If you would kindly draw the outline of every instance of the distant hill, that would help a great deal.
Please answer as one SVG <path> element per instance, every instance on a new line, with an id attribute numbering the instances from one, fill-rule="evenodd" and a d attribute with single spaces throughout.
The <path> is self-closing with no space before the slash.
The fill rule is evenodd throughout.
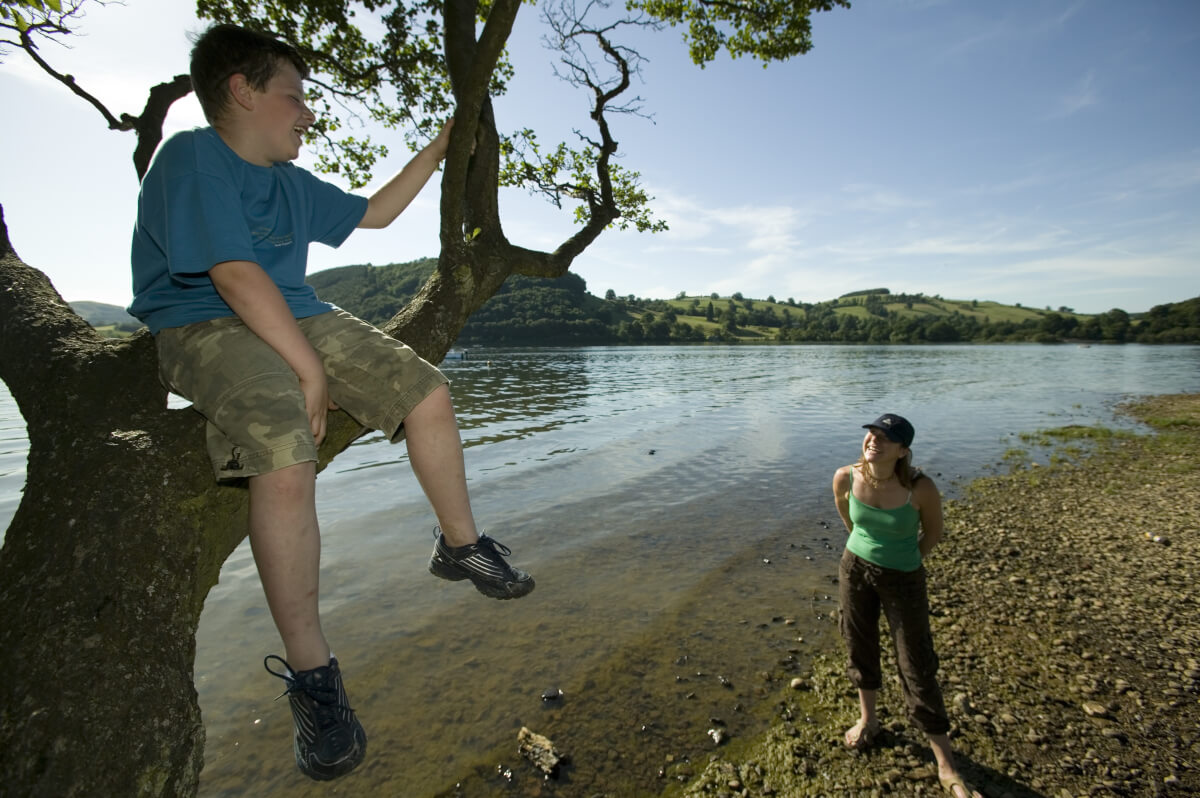
<path id="1" fill-rule="evenodd" d="M 120 306 L 90 301 L 69 302 L 70 307 L 81 317 L 90 324 L 95 327 L 126 325 L 133 325 L 135 329 L 142 326 L 138 320 L 126 312 L 125 308 Z"/>
<path id="2" fill-rule="evenodd" d="M 513 276 L 466 324 L 457 343 L 464 346 L 547 345 L 702 342 L 848 342 L 893 343 L 1120 341 L 1161 342 L 1200 341 L 1200 298 L 1157 307 L 1135 317 L 1119 309 L 1093 315 L 1076 313 L 1067 307 L 1039 309 L 984 300 L 953 300 L 937 296 L 897 294 L 884 287 L 854 291 L 829 301 L 807 302 L 750 299 L 737 292 L 730 297 L 681 295 L 669 300 L 617 296 L 610 290 L 603 300 L 587 292 L 583 278 L 571 273 L 553 280 Z M 322 297 L 375 324 L 384 323 L 410 300 L 437 264 L 432 258 L 384 266 L 352 266 L 318 272 L 308 279 Z"/>
<path id="3" fill-rule="evenodd" d="M 745 298 L 740 292 L 727 297 L 678 295 L 673 299 L 648 299 L 607 293 L 603 299 L 590 294 L 582 277 L 571 272 L 555 280 L 513 276 L 468 320 L 457 342 L 460 346 L 573 345 L 710 342 L 864 343 L 1111 342 L 1169 343 L 1200 342 L 1200 297 L 1158 306 L 1145 313 L 1131 314 L 1117 308 L 1101 314 L 1079 314 L 1066 307 L 1040 309 L 976 299 L 962 300 L 916 294 L 893 293 L 885 287 L 850 292 L 832 300 L 814 302 Z M 436 266 L 436 259 L 425 259 L 381 266 L 355 265 L 318 271 L 307 278 L 320 297 L 372 323 L 383 324 L 409 303 Z M 112 335 L 125 335 L 142 326 L 119 306 L 77 301 L 71 305 L 88 322 Z"/>
<path id="4" fill-rule="evenodd" d="M 436 259 L 427 258 L 405 263 L 380 266 L 356 265 L 326 269 L 307 276 L 306 282 L 314 288 L 321 299 L 334 304 L 373 324 L 380 324 L 394 316 L 412 299 L 436 266 Z"/>
<path id="5" fill-rule="evenodd" d="M 462 345 L 576 345 L 616 343 L 613 325 L 629 318 L 627 314 L 614 314 L 612 305 L 586 292 L 586 282 L 576 274 L 569 274 L 553 280 L 513 276 L 468 320 L 457 342 Z M 377 266 L 350 266 L 323 270 L 306 278 L 323 300 L 333 303 L 373 324 L 385 323 L 410 301 L 436 266 L 436 259 L 423 259 L 406 263 Z"/>
<path id="6" fill-rule="evenodd" d="M 79 301 L 69 303 L 70 307 L 101 334 L 107 337 L 121 338 L 126 337 L 144 327 L 140 321 L 126 312 L 124 308 L 120 306 L 90 301 Z"/>

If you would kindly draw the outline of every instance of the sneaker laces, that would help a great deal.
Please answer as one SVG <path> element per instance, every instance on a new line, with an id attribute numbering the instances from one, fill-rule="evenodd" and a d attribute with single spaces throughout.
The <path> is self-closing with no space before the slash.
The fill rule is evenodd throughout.
<path id="1" fill-rule="evenodd" d="M 338 692 L 331 679 L 326 680 L 326 684 L 317 685 L 303 684 L 285 660 L 277 655 L 271 654 L 264 659 L 264 667 L 268 672 L 284 681 L 288 688 L 273 700 L 277 700 L 295 693 L 308 696 L 315 703 L 313 708 L 318 728 L 323 731 L 339 726 L 341 722 L 338 716 L 338 710 L 353 711 L 351 707 L 338 703 Z M 272 669 L 267 663 L 272 659 L 278 660 L 286 671 L 282 673 Z"/>
<path id="2" fill-rule="evenodd" d="M 511 556 L 512 552 L 508 547 L 485 534 L 480 534 L 477 546 L 489 548 L 493 553 L 497 552 L 506 557 Z"/>
<path id="3" fill-rule="evenodd" d="M 473 544 L 466 544 L 468 547 L 472 545 L 485 548 L 495 553 L 497 552 L 506 557 L 511 556 L 512 552 L 508 547 L 481 531 L 478 535 L 478 540 Z M 439 526 L 435 526 L 432 531 L 435 539 L 441 548 L 449 552 L 461 547 L 452 547 L 446 539 Z"/>

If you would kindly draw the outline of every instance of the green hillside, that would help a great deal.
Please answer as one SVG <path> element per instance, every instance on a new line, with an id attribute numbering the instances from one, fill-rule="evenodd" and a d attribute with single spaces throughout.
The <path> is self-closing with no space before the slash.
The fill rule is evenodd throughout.
<path id="1" fill-rule="evenodd" d="M 117 338 L 126 337 L 144 326 L 134 317 L 127 313 L 124 307 L 116 305 L 90 301 L 77 301 L 69 303 L 73 311 L 107 337 Z"/>
<path id="2" fill-rule="evenodd" d="M 334 268 L 313 273 L 305 281 L 314 288 L 320 298 L 375 324 L 380 324 L 398 313 L 415 295 L 436 266 L 436 259 L 428 258 L 407 263 L 382 266 L 356 265 Z"/>
<path id="3" fill-rule="evenodd" d="M 748 298 L 737 292 L 731 296 L 677 296 L 673 299 L 647 299 L 608 292 L 603 299 L 588 293 L 584 279 L 571 272 L 557 280 L 514 276 L 468 320 L 458 339 L 459 346 L 572 345 L 708 342 L 862 343 L 1113 342 L 1168 343 L 1200 342 L 1200 297 L 1155 307 L 1139 315 L 1116 309 L 1093 315 L 1075 313 L 1071 308 L 1033 308 L 975 299 L 946 299 L 940 296 L 894 294 L 884 287 L 856 291 L 821 302 Z M 437 264 L 429 258 L 406 263 L 381 266 L 357 265 L 324 270 L 308 276 L 319 296 L 374 324 L 383 324 L 411 301 Z M 78 313 L 95 326 L 113 335 L 127 334 L 138 326 L 121 308 L 97 303 L 72 303 Z"/>
<path id="4" fill-rule="evenodd" d="M 1066 307 L 1040 309 L 976 299 L 946 299 L 940 296 L 893 294 L 886 287 L 859 291 L 816 303 L 747 298 L 738 293 L 728 297 L 680 295 L 671 300 L 618 296 L 610 290 L 603 300 L 587 292 L 585 280 L 571 273 L 553 280 L 514 276 L 469 320 L 458 341 L 461 346 L 618 344 L 623 343 L 738 342 L 859 342 L 878 343 L 1019 342 L 1169 342 L 1200 341 L 1200 298 L 1157 307 L 1145 314 L 1131 315 L 1118 308 L 1099 315 L 1079 314 Z M 411 298 L 435 265 L 434 259 L 378 267 L 354 266 L 317 273 L 309 279 L 322 297 L 376 324 L 383 323 Z"/>

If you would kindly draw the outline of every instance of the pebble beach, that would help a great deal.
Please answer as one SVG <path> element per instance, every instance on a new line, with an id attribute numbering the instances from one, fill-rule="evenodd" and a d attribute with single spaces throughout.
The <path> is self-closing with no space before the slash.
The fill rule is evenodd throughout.
<path id="1" fill-rule="evenodd" d="M 1200 795 L 1200 600 L 1194 586 L 1200 563 L 1200 395 L 1157 396 L 1126 406 L 1122 411 L 1148 424 L 1145 434 L 1067 428 L 1030 444 L 1051 451 L 1045 462 L 1014 460 L 1011 472 L 978 480 L 946 507 L 947 539 L 927 561 L 932 623 L 959 768 L 970 783 L 988 798 Z M 666 796 L 927 796 L 943 794 L 925 737 L 907 721 L 897 683 L 888 680 L 879 697 L 883 733 L 870 752 L 848 752 L 841 737 L 857 716 L 855 694 L 844 675 L 842 651 L 835 644 L 802 659 L 800 667 L 768 674 L 781 690 L 769 731 L 750 740 L 738 740 L 711 753 L 707 760 L 665 768 Z M 896 667 L 885 661 L 885 679 Z"/>

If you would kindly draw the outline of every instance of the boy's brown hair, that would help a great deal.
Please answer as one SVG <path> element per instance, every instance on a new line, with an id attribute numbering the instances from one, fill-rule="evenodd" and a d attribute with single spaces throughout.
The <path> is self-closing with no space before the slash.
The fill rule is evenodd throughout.
<path id="1" fill-rule="evenodd" d="M 270 35 L 223 23 L 212 26 L 195 40 L 191 54 L 190 71 L 192 87 L 210 124 L 216 124 L 230 101 L 228 79 L 235 74 L 243 74 L 254 89 L 262 91 L 277 72 L 281 60 L 289 62 L 294 66 L 302 79 L 308 77 L 309 69 L 303 58 L 295 48 L 285 42 Z"/>

